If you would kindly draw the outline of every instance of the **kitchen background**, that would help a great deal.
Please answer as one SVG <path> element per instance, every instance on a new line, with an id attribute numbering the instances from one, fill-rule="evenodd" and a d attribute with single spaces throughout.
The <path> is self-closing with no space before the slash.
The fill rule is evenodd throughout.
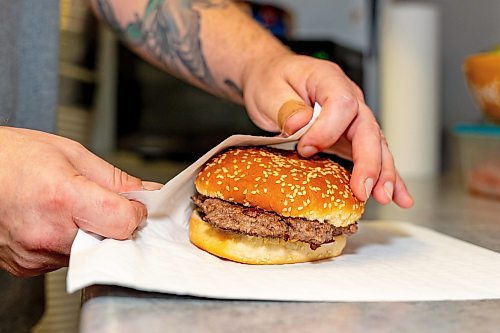
<path id="1" fill-rule="evenodd" d="M 225 137 L 234 133 L 261 133 L 247 118 L 242 108 L 210 96 L 158 71 L 141 61 L 120 44 L 110 32 L 96 24 L 83 0 L 61 0 L 60 101 L 58 120 L 59 133 L 81 142 L 99 155 L 132 174 L 151 180 L 166 182 L 195 158 Z M 289 29 L 273 30 L 296 51 L 339 62 L 350 76 L 364 88 L 368 102 L 378 117 L 382 117 L 383 109 L 380 58 L 383 53 L 382 19 L 386 6 L 412 3 L 426 6 L 435 14 L 437 40 L 435 69 L 439 72 L 428 81 L 438 89 L 436 118 L 429 118 L 429 128 L 437 127 L 438 172 L 448 172 L 458 166 L 458 154 L 453 128 L 457 123 L 481 123 L 485 121 L 468 91 L 462 70 L 462 63 L 468 55 L 486 50 L 500 43 L 500 26 L 498 22 L 500 0 L 441 0 L 403 1 L 335 0 L 296 1 L 288 0 L 253 1 L 254 7 L 244 7 L 264 23 L 275 28 L 281 23 Z M 47 275 L 47 312 L 35 332 L 77 332 L 80 295 L 66 295 L 64 291 L 65 269 Z M 276 7 L 257 7 L 271 4 Z M 408 105 L 400 105 L 403 111 Z M 429 133 L 418 133 L 423 137 Z"/>

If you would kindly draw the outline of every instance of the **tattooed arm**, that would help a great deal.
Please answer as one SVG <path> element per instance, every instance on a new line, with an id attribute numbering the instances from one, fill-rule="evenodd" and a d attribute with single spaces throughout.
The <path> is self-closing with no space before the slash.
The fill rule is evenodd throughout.
<path id="1" fill-rule="evenodd" d="M 412 200 L 394 165 L 393 157 L 371 111 L 365 103 L 363 93 L 343 72 L 335 63 L 293 54 L 276 39 L 228 0 L 89 0 L 98 16 L 108 23 L 137 53 L 163 69 L 190 82 L 195 85 L 216 94 L 244 104 L 250 117 L 257 125 L 266 130 L 291 134 L 305 125 L 311 119 L 313 102 L 321 103 L 323 110 L 317 121 L 299 141 L 298 152 L 307 157 L 323 150 L 330 149 L 342 156 L 353 159 L 354 163 L 351 186 L 356 196 L 364 201 L 372 194 L 379 203 L 386 204 L 392 201 L 403 207 L 411 207 Z"/>
<path id="2" fill-rule="evenodd" d="M 266 51 L 279 53 L 288 52 L 284 47 L 270 36 L 250 18 L 228 0 L 144 0 L 126 2 L 118 0 L 91 0 L 92 5 L 98 16 L 108 23 L 134 50 L 146 59 L 172 74 L 182 78 L 197 86 L 240 103 L 243 97 L 242 86 L 243 64 L 251 64 L 251 60 L 255 55 L 257 37 L 250 34 L 245 36 L 243 40 L 234 39 L 235 32 L 250 28 L 250 31 L 256 30 L 267 37 L 269 44 L 261 45 Z M 233 57 L 233 53 L 239 56 Z"/>

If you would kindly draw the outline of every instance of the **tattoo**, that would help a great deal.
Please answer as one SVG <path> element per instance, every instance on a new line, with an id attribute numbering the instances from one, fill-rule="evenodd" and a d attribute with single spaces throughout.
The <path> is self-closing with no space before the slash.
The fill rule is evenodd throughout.
<path id="1" fill-rule="evenodd" d="M 104 1 L 98 0 L 96 2 L 96 6 L 97 10 L 104 20 L 109 24 L 111 28 L 121 36 L 125 33 L 124 32 L 119 23 L 115 15 L 111 6 L 108 1 Z"/>
<path id="2" fill-rule="evenodd" d="M 225 0 L 148 0 L 143 17 L 137 15 L 134 20 L 123 25 L 117 19 L 109 0 L 95 0 L 100 15 L 110 24 L 112 28 L 135 47 L 142 47 L 156 59 L 178 74 L 187 72 L 201 82 L 209 86 L 216 87 L 216 82 L 207 65 L 200 40 L 200 9 L 221 8 L 228 6 L 229 2 Z"/>
<path id="3" fill-rule="evenodd" d="M 243 97 L 243 92 L 241 88 L 233 81 L 230 79 L 226 79 L 225 81 L 224 79 L 224 84 L 232 91 L 238 95 L 239 97 Z"/>

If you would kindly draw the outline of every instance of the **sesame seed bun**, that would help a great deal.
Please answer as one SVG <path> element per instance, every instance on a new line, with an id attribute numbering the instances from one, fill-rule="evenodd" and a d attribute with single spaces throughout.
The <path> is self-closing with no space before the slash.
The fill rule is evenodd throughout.
<path id="1" fill-rule="evenodd" d="M 354 223 L 359 220 L 364 210 L 364 202 L 358 200 L 353 194 L 349 184 L 350 174 L 346 169 L 327 158 L 315 157 L 308 159 L 300 157 L 296 152 L 265 147 L 237 147 L 228 150 L 214 157 L 202 168 L 195 181 L 196 189 L 200 194 L 247 206 L 251 206 L 274 212 L 285 217 L 294 217 L 330 223 L 337 227 L 344 227 Z"/>
<path id="2" fill-rule="evenodd" d="M 323 245 L 316 250 L 312 250 L 308 244 L 299 241 L 295 242 L 291 242 L 276 238 L 267 238 L 251 236 L 231 232 L 216 228 L 207 223 L 202 220 L 197 212 L 193 211 L 190 219 L 189 232 L 190 239 L 193 244 L 202 249 L 219 257 L 242 263 L 259 265 L 286 264 L 315 261 L 333 257 L 340 255 L 346 243 L 346 236 L 342 235 L 336 236 L 334 242 Z"/>

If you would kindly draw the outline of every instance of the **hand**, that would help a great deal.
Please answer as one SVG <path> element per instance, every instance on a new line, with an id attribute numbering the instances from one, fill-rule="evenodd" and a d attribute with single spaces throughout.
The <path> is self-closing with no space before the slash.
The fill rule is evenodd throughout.
<path id="1" fill-rule="evenodd" d="M 17 276 L 32 276 L 44 273 L 67 265 L 71 246 L 78 228 L 116 239 L 127 239 L 146 216 L 147 212 L 142 204 L 127 200 L 116 192 L 144 189 L 143 183 L 138 178 L 132 177 L 95 156 L 78 143 L 61 137 L 30 130 L 0 127 L 0 267 Z M 147 187 L 159 187 L 155 183 Z"/>
<path id="2" fill-rule="evenodd" d="M 387 204 L 393 201 L 398 205 L 405 208 L 412 207 L 413 201 L 395 167 L 394 161 L 384 136 L 373 114 L 365 102 L 361 89 L 347 77 L 337 65 L 331 62 L 292 54 L 287 52 L 273 58 L 255 62 L 250 70 L 246 71 L 244 77 L 244 99 L 250 118 L 260 127 L 269 131 L 280 131 L 287 135 L 292 134 L 307 124 L 312 116 L 312 105 L 317 101 L 322 107 L 322 111 L 317 120 L 298 142 L 298 152 L 305 157 L 309 157 L 320 151 L 331 151 L 354 162 L 354 166 L 350 184 L 355 196 L 364 201 L 371 195 L 381 204 Z"/>

